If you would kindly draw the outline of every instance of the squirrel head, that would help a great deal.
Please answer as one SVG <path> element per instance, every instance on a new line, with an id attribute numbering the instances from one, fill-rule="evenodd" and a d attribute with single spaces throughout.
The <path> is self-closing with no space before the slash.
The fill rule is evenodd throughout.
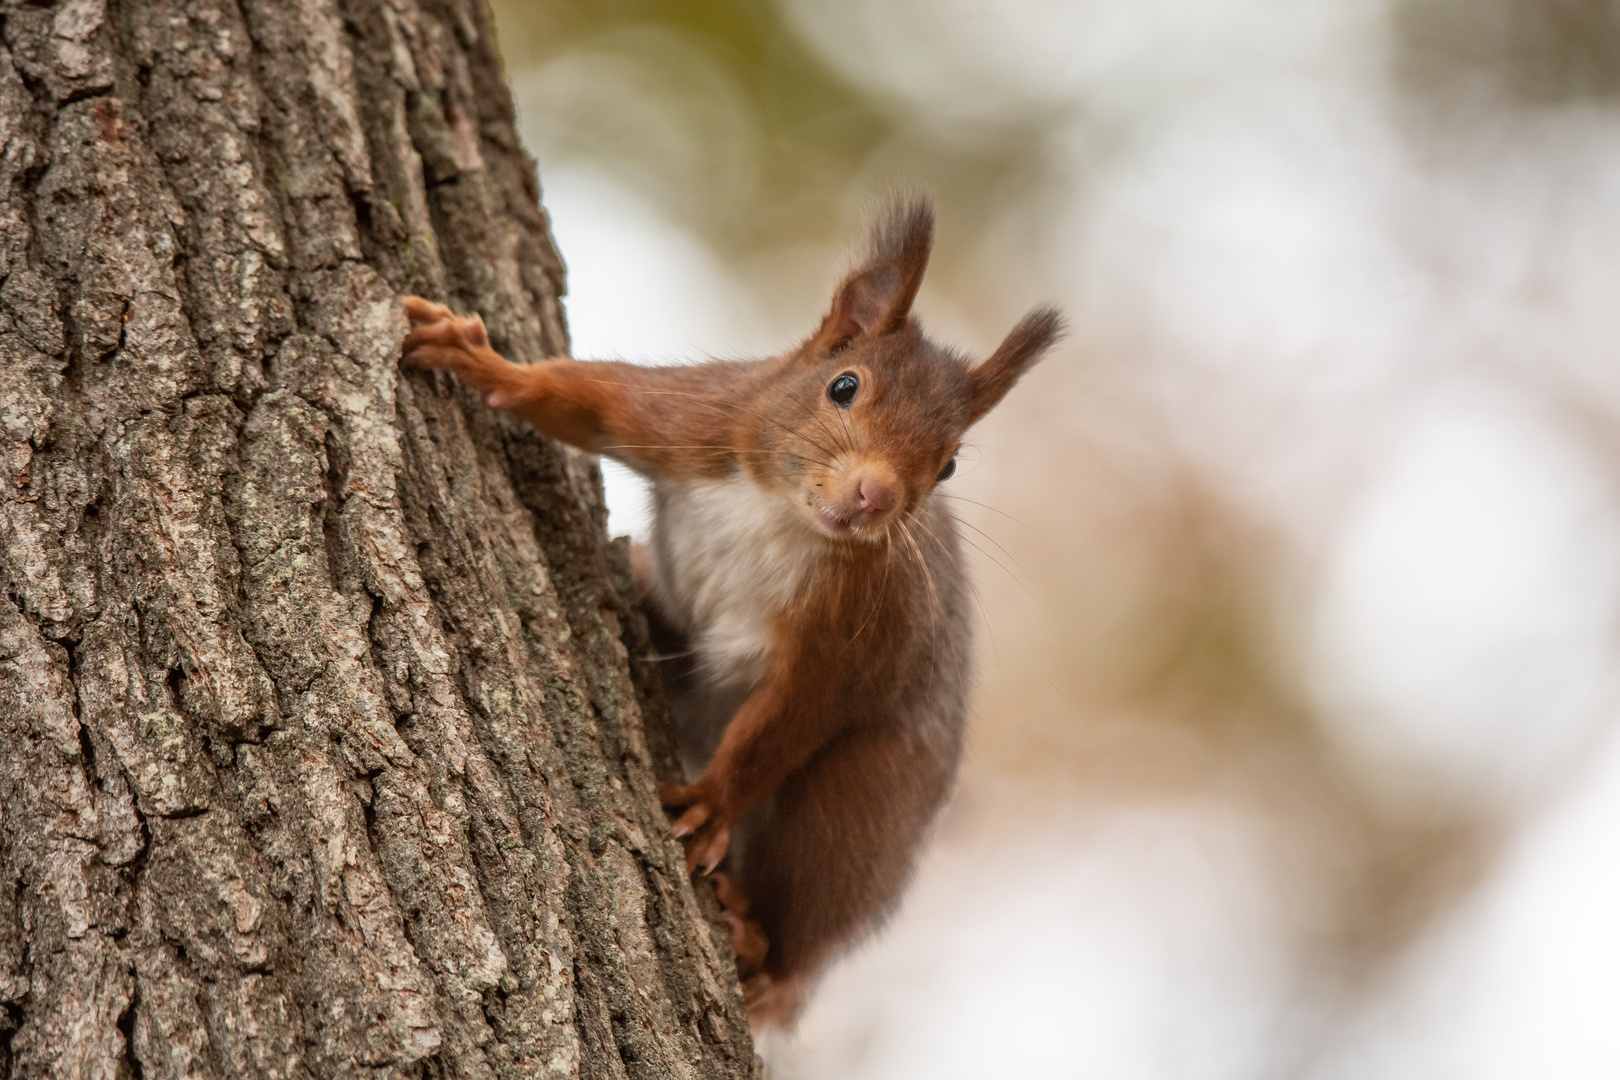
<path id="1" fill-rule="evenodd" d="M 926 199 L 899 202 L 875 222 L 866 258 L 840 282 L 820 327 L 788 359 L 786 394 L 774 395 L 766 438 L 782 482 L 819 531 L 831 538 L 877 544 L 955 470 L 955 455 L 966 430 L 988 413 L 1063 332 L 1058 311 L 1042 306 L 1025 316 L 986 360 L 976 363 L 926 338 L 911 311 L 931 250 L 934 215 Z"/>

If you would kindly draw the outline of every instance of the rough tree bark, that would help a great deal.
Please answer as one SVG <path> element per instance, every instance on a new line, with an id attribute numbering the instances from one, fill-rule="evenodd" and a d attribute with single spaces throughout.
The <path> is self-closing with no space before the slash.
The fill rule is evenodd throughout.
<path id="1" fill-rule="evenodd" d="M 642 716 L 662 717 L 620 553 L 606 543 L 596 470 L 485 411 L 448 383 L 397 369 L 404 291 L 484 312 L 501 351 L 530 359 L 566 350 L 560 276 L 481 0 L 0 0 L 0 940 L 0 1075 L 97 1077 L 502 1076 L 746 1077 L 756 1068 L 728 951 L 689 884 L 653 790 L 667 753 L 643 734 Z"/>

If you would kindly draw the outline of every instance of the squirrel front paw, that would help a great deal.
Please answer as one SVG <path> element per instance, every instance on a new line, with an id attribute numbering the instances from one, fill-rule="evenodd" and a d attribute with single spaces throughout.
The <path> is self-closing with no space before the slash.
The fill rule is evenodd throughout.
<path id="1" fill-rule="evenodd" d="M 415 296 L 405 296 L 403 302 L 411 328 L 403 344 L 403 359 L 418 366 L 429 367 L 444 366 L 434 362 L 442 356 L 440 351 L 460 352 L 489 347 L 487 331 L 480 316 L 457 317 L 448 306 Z"/>
<path id="2" fill-rule="evenodd" d="M 487 331 L 480 315 L 459 317 L 447 306 L 415 296 L 407 296 L 402 299 L 412 328 L 403 341 L 401 362 L 418 368 L 448 370 L 464 383 L 480 391 L 488 407 L 499 408 L 507 404 L 511 364 L 490 349 Z"/>
<path id="3" fill-rule="evenodd" d="M 693 785 L 664 784 L 660 786 L 660 799 L 665 809 L 680 809 L 684 811 L 675 821 L 672 827 L 673 834 L 685 842 L 687 866 L 689 873 L 700 869 L 706 874 L 712 872 L 724 857 L 729 844 L 730 815 L 724 811 L 723 802 L 711 788 L 701 780 Z"/>

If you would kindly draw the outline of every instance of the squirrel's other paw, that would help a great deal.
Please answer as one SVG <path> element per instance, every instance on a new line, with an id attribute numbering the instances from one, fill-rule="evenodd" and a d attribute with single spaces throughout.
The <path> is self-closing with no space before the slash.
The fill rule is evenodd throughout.
<path id="1" fill-rule="evenodd" d="M 683 840 L 686 846 L 686 859 L 689 872 L 700 870 L 706 874 L 712 872 L 724 857 L 729 844 L 729 816 L 723 813 L 719 801 L 702 781 L 692 785 L 663 784 L 660 788 L 660 799 L 666 809 L 684 809 L 683 813 L 676 819 L 672 827 L 675 836 Z"/>

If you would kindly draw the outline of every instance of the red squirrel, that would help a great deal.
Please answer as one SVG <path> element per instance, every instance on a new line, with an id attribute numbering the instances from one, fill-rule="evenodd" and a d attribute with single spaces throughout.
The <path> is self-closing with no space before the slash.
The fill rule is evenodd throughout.
<path id="1" fill-rule="evenodd" d="M 404 299 L 412 328 L 403 345 L 404 363 L 451 372 L 481 393 L 487 407 L 511 411 L 550 437 L 622 462 L 652 481 L 654 508 L 650 539 L 631 554 L 667 664 L 667 685 L 689 782 L 660 790 L 692 869 L 712 873 L 731 931 L 751 1019 L 757 1025 L 791 1023 L 814 979 L 833 956 L 876 927 L 895 906 L 931 824 L 952 786 L 962 747 L 972 620 L 954 520 L 934 488 L 952 475 L 960 441 L 1061 334 L 1061 317 L 1049 307 L 1034 310 L 979 364 L 926 338 L 911 311 L 932 245 L 933 211 L 925 200 L 895 205 L 873 228 L 867 256 L 839 285 L 817 330 L 792 350 L 766 359 L 652 367 L 562 358 L 520 366 L 492 351 L 481 319 L 417 297 Z"/>

